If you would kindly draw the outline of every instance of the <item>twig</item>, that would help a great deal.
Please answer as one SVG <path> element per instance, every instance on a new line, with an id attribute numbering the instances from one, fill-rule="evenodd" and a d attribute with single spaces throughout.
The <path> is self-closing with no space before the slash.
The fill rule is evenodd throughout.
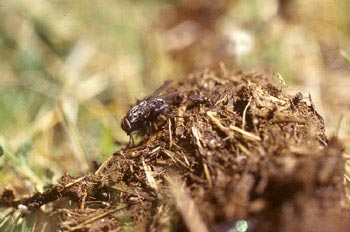
<path id="1" fill-rule="evenodd" d="M 230 125 L 229 128 L 233 130 L 238 132 L 244 136 L 245 136 L 246 139 L 253 141 L 261 141 L 261 138 L 259 136 L 255 135 L 254 134 L 241 129 L 240 128 L 233 125 Z"/>
<path id="2" fill-rule="evenodd" d="M 175 199 L 176 204 L 189 231 L 192 232 L 208 232 L 208 230 L 196 206 L 194 201 L 184 187 L 182 187 L 181 183 L 177 182 L 175 178 L 167 177 L 166 178 L 170 186 L 170 189 Z"/>
<path id="3" fill-rule="evenodd" d="M 108 215 L 123 209 L 126 208 L 126 205 L 122 205 L 122 206 L 116 208 L 105 212 L 100 214 L 101 215 L 94 216 L 90 218 L 85 221 L 84 221 L 73 227 L 68 228 L 69 231 L 74 231 L 78 229 L 80 229 L 89 224 L 95 221 Z"/>
<path id="4" fill-rule="evenodd" d="M 207 180 L 208 182 L 209 187 L 212 188 L 213 184 L 212 183 L 210 172 L 206 163 L 203 163 L 204 172 Z"/>
<path id="5" fill-rule="evenodd" d="M 242 130 L 244 130 L 246 122 L 246 113 L 248 109 L 248 107 L 249 107 L 251 103 L 252 97 L 250 97 L 249 101 L 246 106 L 243 112 L 242 119 L 243 117 L 242 122 Z"/>

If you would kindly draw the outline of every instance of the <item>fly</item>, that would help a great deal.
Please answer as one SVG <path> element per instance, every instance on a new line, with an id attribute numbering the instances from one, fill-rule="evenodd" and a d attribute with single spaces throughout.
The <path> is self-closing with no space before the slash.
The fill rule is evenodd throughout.
<path id="1" fill-rule="evenodd" d="M 159 114 L 163 113 L 169 109 L 169 103 L 173 100 L 178 96 L 178 92 L 174 92 L 164 95 L 159 94 L 167 87 L 168 87 L 171 81 L 167 81 L 160 87 L 148 97 L 143 100 L 131 108 L 121 122 L 121 126 L 123 130 L 128 134 L 126 135 L 131 135 L 136 133 L 146 128 Z"/>

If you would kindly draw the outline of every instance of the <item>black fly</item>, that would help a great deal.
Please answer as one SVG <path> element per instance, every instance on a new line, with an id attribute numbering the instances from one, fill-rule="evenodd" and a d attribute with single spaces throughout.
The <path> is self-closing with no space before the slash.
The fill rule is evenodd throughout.
<path id="1" fill-rule="evenodd" d="M 167 81 L 153 93 L 148 97 L 141 101 L 130 109 L 124 118 L 122 119 L 121 124 L 122 129 L 129 135 L 136 133 L 142 130 L 146 127 L 151 124 L 152 120 L 153 120 L 160 114 L 168 110 L 170 101 L 174 99 L 178 96 L 178 92 L 174 92 L 164 95 L 159 95 L 172 81 Z"/>

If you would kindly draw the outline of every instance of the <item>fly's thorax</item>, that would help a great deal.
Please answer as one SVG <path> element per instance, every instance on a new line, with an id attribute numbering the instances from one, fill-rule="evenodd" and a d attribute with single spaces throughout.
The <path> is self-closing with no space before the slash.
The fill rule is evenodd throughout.
<path id="1" fill-rule="evenodd" d="M 126 116 L 131 124 L 135 123 L 143 119 L 144 118 L 145 110 L 146 108 L 147 110 L 147 103 L 146 101 L 142 101 L 133 107 L 131 109 Z"/>
<path id="2" fill-rule="evenodd" d="M 167 102 L 167 101 L 162 98 L 158 97 L 159 98 L 154 98 L 150 103 L 151 106 L 150 106 L 153 110 L 153 111 L 155 114 L 160 113 L 165 109 L 169 107 L 168 103 Z"/>

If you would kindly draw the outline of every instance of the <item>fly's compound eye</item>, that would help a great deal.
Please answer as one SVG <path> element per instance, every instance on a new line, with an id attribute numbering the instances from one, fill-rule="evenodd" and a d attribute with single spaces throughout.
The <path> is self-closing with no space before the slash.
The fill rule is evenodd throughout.
<path id="1" fill-rule="evenodd" d="M 122 122 L 121 126 L 123 130 L 127 132 L 127 134 L 130 134 L 131 130 L 132 130 L 131 125 L 129 121 L 125 116 L 122 121 Z"/>

